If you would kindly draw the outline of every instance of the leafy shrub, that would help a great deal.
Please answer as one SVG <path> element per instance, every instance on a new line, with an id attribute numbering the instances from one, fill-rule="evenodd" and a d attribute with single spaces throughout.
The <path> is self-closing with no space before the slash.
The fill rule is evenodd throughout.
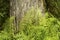
<path id="1" fill-rule="evenodd" d="M 12 18 L 8 18 L 5 22 L 2 27 L 5 29 L 1 31 L 0 34 L 0 40 L 12 40 L 13 38 L 14 31 L 13 28 L 13 23 L 14 17 L 10 17 Z"/>
<path id="2" fill-rule="evenodd" d="M 0 33 L 1 37 L 0 35 L 0 40 L 59 40 L 60 38 L 60 21 L 52 15 L 50 13 L 49 15 L 47 11 L 44 15 L 40 12 L 40 9 L 36 8 L 38 9 L 32 8 L 32 9 L 28 10 L 25 15 L 22 19 L 20 23 L 20 31 L 16 34 L 14 34 L 14 30 L 13 29 L 14 25 L 11 26 L 11 25 L 13 21 L 14 17 L 9 18 L 7 22 L 6 20 L 6 24 L 5 22 L 3 26 L 4 28 L 4 30 Z M 12 28 L 12 26 L 13 26 L 13 27 Z M 4 36 L 4 37 L 3 38 L 3 36 Z"/>
<path id="3" fill-rule="evenodd" d="M 41 13 L 39 9 L 32 8 L 31 10 L 27 11 L 25 16 L 23 18 L 20 24 L 20 31 L 22 31 L 21 35 L 23 32 L 24 37 L 23 35 L 24 38 L 22 39 L 27 40 L 59 40 L 59 33 L 58 35 L 59 31 L 58 29 L 60 28 L 60 21 L 52 15 L 50 13 L 49 15 L 47 11 L 43 16 Z M 19 38 L 19 40 L 20 40 L 20 39 Z"/>
<path id="4" fill-rule="evenodd" d="M 6 33 L 8 32 L 2 31 L 0 34 L 0 40 L 10 40 L 10 34 Z"/>

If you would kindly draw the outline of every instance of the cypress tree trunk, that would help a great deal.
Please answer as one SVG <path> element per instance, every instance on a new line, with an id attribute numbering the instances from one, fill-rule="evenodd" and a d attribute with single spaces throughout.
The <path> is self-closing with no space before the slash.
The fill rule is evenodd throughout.
<path id="1" fill-rule="evenodd" d="M 32 6 L 36 8 L 38 7 L 41 11 L 43 14 L 45 10 L 45 0 L 10 0 L 10 16 L 15 16 L 14 23 L 13 23 L 15 26 L 17 32 L 19 27 L 19 25 L 18 27 L 19 22 L 22 18 L 23 17 L 25 12 L 31 8 Z"/>

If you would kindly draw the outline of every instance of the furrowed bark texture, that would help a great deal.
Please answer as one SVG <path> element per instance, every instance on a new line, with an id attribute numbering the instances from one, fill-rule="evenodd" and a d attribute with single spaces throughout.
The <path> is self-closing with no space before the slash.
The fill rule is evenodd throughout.
<path id="1" fill-rule="evenodd" d="M 19 22 L 22 18 L 27 10 L 28 10 L 33 6 L 35 8 L 39 7 L 38 8 L 42 11 L 40 12 L 44 13 L 45 9 L 44 7 L 45 5 L 44 6 L 45 0 L 10 0 L 10 17 L 13 16 L 15 16 L 14 23 L 13 24 L 17 27 L 15 27 L 17 31 L 19 27 L 19 25 L 18 27 L 19 23 Z"/>

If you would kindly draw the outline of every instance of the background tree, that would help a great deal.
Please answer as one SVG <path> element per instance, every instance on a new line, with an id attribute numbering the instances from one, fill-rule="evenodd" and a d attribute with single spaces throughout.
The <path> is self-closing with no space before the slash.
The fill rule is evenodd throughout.
<path id="1" fill-rule="evenodd" d="M 60 4 L 59 6 L 60 2 L 60 0 L 45 0 L 46 4 L 46 9 L 53 15 L 55 15 L 53 16 L 59 18 L 60 16 L 60 10 L 59 12 L 60 8 Z"/>

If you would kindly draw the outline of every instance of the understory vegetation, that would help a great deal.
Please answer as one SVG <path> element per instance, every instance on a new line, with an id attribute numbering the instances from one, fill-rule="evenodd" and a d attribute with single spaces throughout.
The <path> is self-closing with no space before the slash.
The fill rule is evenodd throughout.
<path id="1" fill-rule="evenodd" d="M 60 23 L 59 19 L 55 18 L 53 15 L 48 12 L 44 13 L 46 14 L 41 14 L 40 10 L 37 8 L 38 9 L 32 8 L 31 9 L 27 11 L 25 16 L 24 16 L 19 24 L 20 28 L 19 26 L 19 33 L 18 31 L 15 35 L 14 33 L 13 24 L 12 23 L 14 19 L 14 17 L 8 18 L 3 25 L 4 29 L 1 31 L 0 32 L 0 40 L 60 40 Z"/>
<path id="2" fill-rule="evenodd" d="M 37 0 L 38 1 L 34 0 L 27 0 L 29 1 L 25 0 L 17 0 L 19 1 L 15 0 L 0 0 L 0 40 L 60 40 L 60 0 Z M 17 26 L 16 28 L 17 22 L 17 19 L 19 22 L 18 23 L 18 31 L 16 30 Z M 14 25 L 14 21 L 16 24 L 16 25 Z M 41 9 L 40 11 L 40 7 L 41 5 Z M 19 18 L 21 18 L 20 21 L 19 20 Z M 42 9 L 43 12 L 41 12 Z M 23 14 L 24 12 L 26 14 Z M 41 3 L 39 2 L 41 1 Z M 45 10 L 43 9 L 45 8 Z M 11 10 L 11 14 L 10 12 Z M 43 2 L 44 1 L 46 2 Z M 44 5 L 44 8 L 43 7 Z M 37 8 L 34 8 L 35 7 Z M 28 12 L 25 12 L 26 11 Z M 23 15 L 23 18 L 22 16 Z"/>

